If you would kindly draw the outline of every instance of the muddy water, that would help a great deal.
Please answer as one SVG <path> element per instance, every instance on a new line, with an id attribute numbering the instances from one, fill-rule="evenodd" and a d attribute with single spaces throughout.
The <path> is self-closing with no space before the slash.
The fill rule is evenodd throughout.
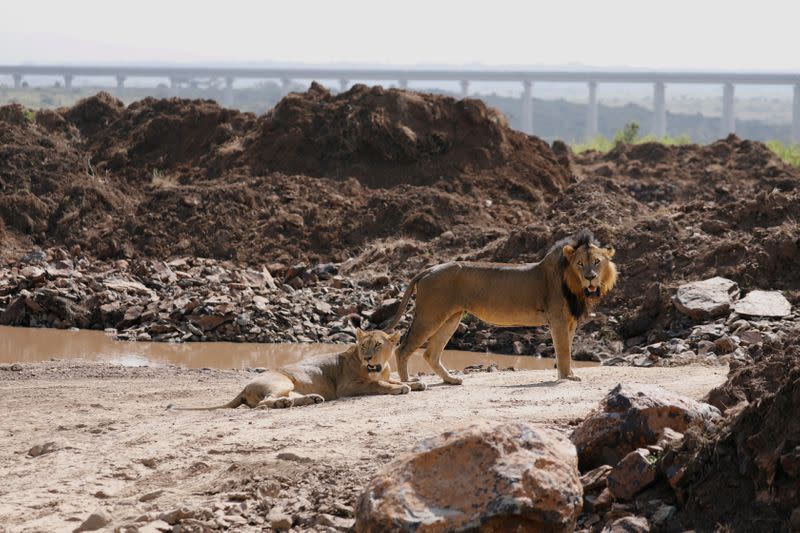
<path id="1" fill-rule="evenodd" d="M 176 344 L 145 342 L 121 342 L 102 332 L 86 330 L 74 331 L 50 329 L 18 328 L 0 326 L 0 363 L 44 361 L 53 358 L 65 359 L 74 358 L 104 361 L 129 366 L 175 364 L 192 368 L 236 368 L 259 367 L 274 368 L 297 361 L 307 356 L 338 352 L 344 349 L 344 345 L 320 344 L 272 344 L 215 342 Z M 514 356 L 447 350 L 442 354 L 446 367 L 458 370 L 470 365 L 496 363 L 499 368 L 515 367 L 521 369 L 553 369 L 554 360 L 523 356 Z M 410 370 L 413 374 L 419 371 L 431 372 L 419 352 L 410 359 Z M 572 363 L 575 367 L 596 365 L 577 361 Z"/>

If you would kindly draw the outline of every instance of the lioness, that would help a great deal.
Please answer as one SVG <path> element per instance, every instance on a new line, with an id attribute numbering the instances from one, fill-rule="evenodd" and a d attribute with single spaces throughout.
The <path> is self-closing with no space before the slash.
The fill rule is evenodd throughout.
<path id="1" fill-rule="evenodd" d="M 227 404 L 211 407 L 175 407 L 171 405 L 167 408 L 181 410 L 209 410 L 225 408 L 236 408 L 243 405 L 253 408 L 284 408 L 307 405 L 349 396 L 392 394 L 405 394 L 412 390 L 426 390 L 425 383 L 402 383 L 390 378 L 390 367 L 389 360 L 400 337 L 400 333 L 388 334 L 382 331 L 366 332 L 356 329 L 357 343 L 340 354 L 313 357 L 295 364 L 289 365 L 274 371 L 267 371 L 245 386 L 244 390 Z"/>
<path id="2" fill-rule="evenodd" d="M 427 340 L 424 358 L 438 375 L 448 384 L 461 384 L 463 380 L 450 374 L 440 360 L 443 349 L 458 326 L 463 312 L 468 312 L 489 323 L 502 326 L 530 326 L 549 325 L 556 354 L 559 379 L 580 380 L 571 370 L 571 347 L 578 321 L 587 315 L 594 304 L 614 287 L 617 277 L 616 265 L 611 261 L 615 250 L 611 247 L 601 247 L 588 230 L 582 230 L 574 237 L 561 240 L 552 246 L 541 262 L 528 264 L 453 262 L 431 267 L 413 278 L 403 296 L 399 309 L 386 330 L 391 332 L 400 320 L 415 289 L 417 294 L 414 318 L 405 339 L 396 352 L 398 372 L 402 381 L 408 381 L 408 360 L 412 353 Z"/>

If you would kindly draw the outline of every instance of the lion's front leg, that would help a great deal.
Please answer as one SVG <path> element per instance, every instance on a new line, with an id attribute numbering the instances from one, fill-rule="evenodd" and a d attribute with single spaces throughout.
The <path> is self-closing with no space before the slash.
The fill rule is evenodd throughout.
<path id="1" fill-rule="evenodd" d="M 353 383 L 348 387 L 340 392 L 339 396 L 353 396 L 376 395 L 393 395 L 406 394 L 410 392 L 411 388 L 408 384 L 403 383 L 397 384 L 387 381 L 381 380 L 379 381 L 369 381 Z"/>
<path id="2" fill-rule="evenodd" d="M 409 386 L 411 391 L 423 391 L 427 390 L 427 384 L 421 381 L 410 381 L 404 384 Z M 403 385 L 403 382 L 392 379 L 388 379 L 387 382 L 394 385 Z"/>
<path id="3" fill-rule="evenodd" d="M 560 324 L 555 324 L 551 325 L 550 329 L 555 351 L 558 371 L 558 378 L 576 381 L 580 381 L 580 378 L 573 373 L 571 369 L 571 355 L 572 343 L 578 322 L 570 318 Z"/>

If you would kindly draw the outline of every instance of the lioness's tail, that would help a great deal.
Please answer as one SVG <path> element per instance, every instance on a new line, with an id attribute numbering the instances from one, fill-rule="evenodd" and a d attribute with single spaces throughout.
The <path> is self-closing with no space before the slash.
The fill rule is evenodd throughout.
<path id="1" fill-rule="evenodd" d="M 383 329 L 386 333 L 393 331 L 394 327 L 399 323 L 404 313 L 415 290 L 417 282 L 428 273 L 428 269 L 426 269 L 416 275 L 409 283 L 404 293 L 397 311 L 392 319 L 390 324 Z"/>
<path id="2" fill-rule="evenodd" d="M 178 407 L 173 404 L 169 404 L 166 408 L 168 410 L 212 410 L 228 408 L 237 408 L 245 403 L 244 398 L 244 390 L 233 399 L 229 402 L 225 404 L 211 407 Z"/>

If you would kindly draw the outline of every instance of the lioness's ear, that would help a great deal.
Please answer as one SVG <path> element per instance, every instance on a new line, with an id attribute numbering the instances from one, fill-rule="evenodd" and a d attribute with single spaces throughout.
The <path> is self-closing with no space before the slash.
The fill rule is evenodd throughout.
<path id="1" fill-rule="evenodd" d="M 394 332 L 389 338 L 390 341 L 394 344 L 396 344 L 399 340 L 401 336 L 400 332 Z"/>
<path id="2" fill-rule="evenodd" d="M 361 328 L 357 328 L 356 331 L 356 339 L 360 341 L 363 337 L 365 333 Z"/>
<path id="3" fill-rule="evenodd" d="M 610 259 L 613 258 L 614 254 L 615 254 L 615 250 L 613 246 L 610 245 L 605 248 L 605 254 L 609 260 Z"/>
<path id="4" fill-rule="evenodd" d="M 575 251 L 573 247 L 569 245 L 565 245 L 562 250 L 563 255 L 569 260 L 571 259 Z"/>

